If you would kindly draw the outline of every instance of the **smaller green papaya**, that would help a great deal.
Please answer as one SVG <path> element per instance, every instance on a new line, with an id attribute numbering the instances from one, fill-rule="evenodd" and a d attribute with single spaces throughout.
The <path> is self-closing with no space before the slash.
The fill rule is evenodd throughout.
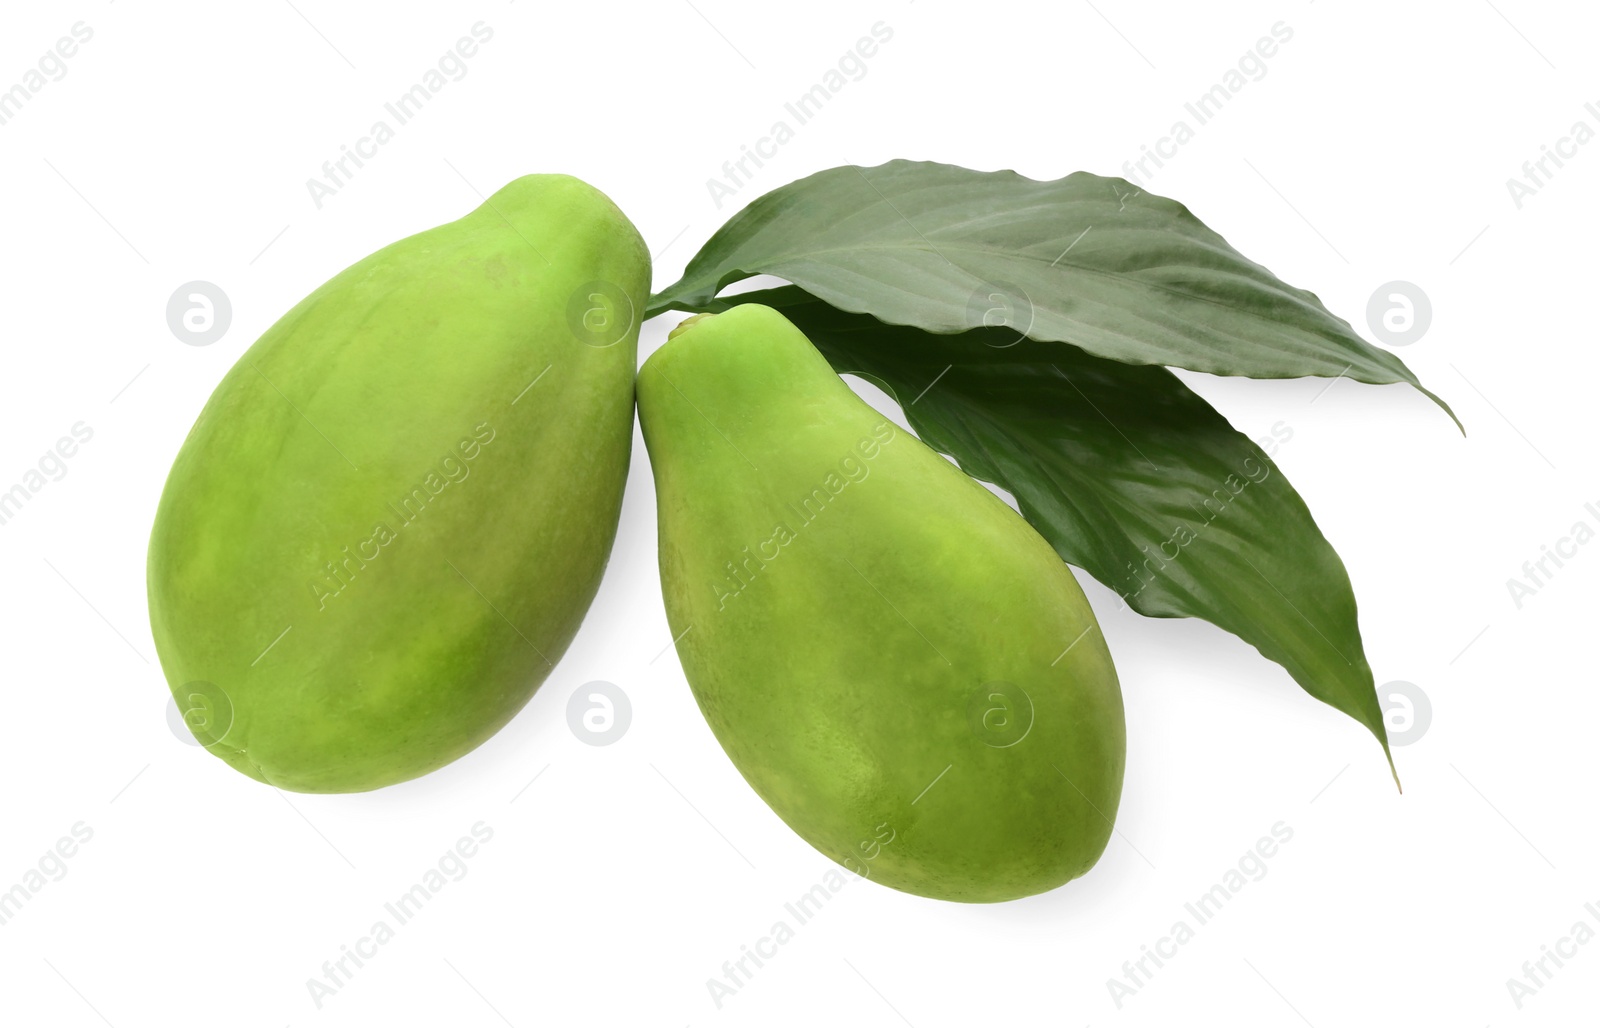
<path id="1" fill-rule="evenodd" d="M 661 581 L 671 630 L 689 683 L 706 720 L 735 766 L 777 814 L 812 846 L 849 869 L 897 889 L 946 900 L 998 902 L 1046 891 L 1088 871 L 1108 843 L 1121 791 L 1126 746 L 1121 695 L 1110 656 L 1081 588 L 1050 545 L 998 498 L 856 396 L 798 329 L 774 309 L 748 304 L 687 321 L 645 362 L 637 382 L 639 413 L 657 487 Z"/>
<path id="2" fill-rule="evenodd" d="M 279 788 L 309 792 L 366 791 L 415 777 L 455 760 L 489 738 L 525 704 L 570 643 L 598 587 L 615 536 L 631 446 L 636 340 L 650 280 L 649 252 L 628 218 L 600 191 L 568 175 L 533 175 L 513 181 L 464 218 L 391 244 L 340 273 L 292 309 L 246 351 L 214 391 L 176 457 L 159 504 L 148 551 L 148 592 L 152 632 L 173 695 L 199 741 L 240 772 Z"/>

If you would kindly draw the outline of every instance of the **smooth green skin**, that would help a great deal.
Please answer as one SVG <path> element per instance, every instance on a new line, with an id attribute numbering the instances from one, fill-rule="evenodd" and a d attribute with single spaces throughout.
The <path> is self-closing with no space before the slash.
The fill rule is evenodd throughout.
<path id="1" fill-rule="evenodd" d="M 648 292 L 651 259 L 638 232 L 608 197 L 573 177 L 543 174 L 515 180 L 466 217 L 388 246 L 337 275 L 290 311 L 247 351 L 215 390 L 175 460 L 159 505 L 148 553 L 151 630 L 179 709 L 190 709 L 195 679 L 216 684 L 232 704 L 232 724 L 208 749 L 245 774 L 279 788 L 308 792 L 365 791 L 422 775 L 462 756 L 489 738 L 523 707 L 572 639 L 598 587 L 616 530 L 630 451 L 638 318 Z M 595 280 L 616 284 L 631 302 L 608 346 L 587 342 L 573 329 L 568 301 Z"/>
<path id="2" fill-rule="evenodd" d="M 950 900 L 992 903 L 1044 892 L 1088 871 L 1107 845 L 1120 794 L 1126 750 L 1121 695 L 1109 653 L 1080 587 L 1052 548 L 1014 511 L 913 436 L 893 426 L 849 389 L 798 329 L 772 308 L 750 304 L 693 321 L 646 361 L 637 381 L 638 406 L 658 492 L 661 578 L 670 625 L 690 685 L 711 728 L 739 771 L 783 820 L 822 853 L 860 874 L 909 893 Z M 1019 742 L 1003 721 L 1026 724 L 1021 702 L 990 698 L 996 683 L 1009 683 L 1031 697 L 1034 718 Z"/>

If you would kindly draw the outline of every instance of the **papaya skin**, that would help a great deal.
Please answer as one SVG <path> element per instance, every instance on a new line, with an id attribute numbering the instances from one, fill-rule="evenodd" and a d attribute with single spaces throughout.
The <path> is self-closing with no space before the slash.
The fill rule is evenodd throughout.
<path id="1" fill-rule="evenodd" d="M 304 792 L 361 792 L 413 778 L 455 760 L 485 741 L 522 708 L 570 643 L 598 587 L 615 534 L 629 458 L 638 319 L 649 288 L 650 256 L 632 223 L 602 193 L 568 175 L 536 175 L 515 180 L 461 220 L 397 241 L 341 272 L 288 312 L 242 355 L 207 402 L 174 462 L 159 504 L 147 557 L 152 634 L 172 693 L 187 715 L 196 694 L 208 697 L 197 739 L 238 771 L 275 787 Z"/>
<path id="2" fill-rule="evenodd" d="M 746 303 L 683 328 L 645 362 L 637 383 L 640 416 L 658 493 L 661 580 L 671 631 L 695 699 L 731 761 L 773 810 L 814 848 L 856 873 L 905 892 L 954 901 L 997 902 L 1047 891 L 1085 873 L 1110 840 L 1126 762 L 1122 700 L 1111 658 L 1081 588 L 1049 544 L 998 498 L 856 396 L 797 328 L 771 308 Z"/>

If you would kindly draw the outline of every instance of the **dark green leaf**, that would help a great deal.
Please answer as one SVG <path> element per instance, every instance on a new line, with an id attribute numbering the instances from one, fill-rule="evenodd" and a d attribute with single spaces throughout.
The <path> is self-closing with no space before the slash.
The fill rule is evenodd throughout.
<path id="1" fill-rule="evenodd" d="M 937 163 L 894 161 L 874 168 L 839 167 L 791 183 L 759 198 L 725 224 L 690 262 L 682 279 L 652 298 L 650 316 L 666 309 L 717 310 L 716 294 L 730 283 L 764 272 L 790 281 L 837 308 L 941 334 L 1000 324 L 1037 341 L 1070 343 L 1092 354 L 1127 364 L 1162 365 L 1218 374 L 1268 378 L 1342 375 L 1368 383 L 1420 383 L 1398 358 L 1367 343 L 1309 292 L 1291 287 L 1240 254 L 1175 201 L 1146 193 L 1122 180 L 1081 173 L 1042 183 L 1011 172 L 983 173 Z"/>
<path id="2" fill-rule="evenodd" d="M 809 336 L 839 373 L 857 373 L 890 391 L 923 441 L 957 459 L 967 473 L 1009 490 L 1027 518 L 1064 558 L 1119 593 L 1136 611 L 1154 617 L 1201 617 L 1235 634 L 1287 669 L 1306 691 L 1366 725 L 1388 751 L 1383 718 L 1359 633 L 1355 601 L 1345 568 L 1295 490 L 1265 452 L 1165 368 L 1123 364 L 1094 357 L 1074 347 L 1020 340 L 1001 328 L 938 336 L 835 309 L 794 287 L 730 296 L 729 302 L 761 302 L 778 308 Z"/>

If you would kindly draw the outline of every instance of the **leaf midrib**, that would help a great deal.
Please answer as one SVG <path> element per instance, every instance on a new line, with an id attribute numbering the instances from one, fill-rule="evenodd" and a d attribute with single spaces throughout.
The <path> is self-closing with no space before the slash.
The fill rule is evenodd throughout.
<path id="1" fill-rule="evenodd" d="M 1261 312 L 1227 303 L 1217 299 L 1184 292 L 1168 285 L 1140 281 L 1127 273 L 1087 267 L 1074 263 L 1061 264 L 1059 260 L 1050 262 L 1051 267 L 1060 267 L 1177 298 L 1204 303 L 1259 321 L 1282 327 L 1282 322 Z M 947 264 L 975 278 L 980 278 L 969 269 L 951 260 L 939 248 L 905 244 L 905 245 L 843 246 L 804 252 L 794 252 L 770 258 L 767 262 L 775 266 L 794 260 L 814 259 L 822 255 L 873 251 L 900 252 L 910 251 L 932 253 L 944 259 Z M 1043 258 L 998 248 L 967 245 L 954 245 L 947 248 L 957 253 L 969 253 L 1001 256 L 1009 259 L 1040 263 Z M 1150 271 L 1173 267 L 1194 267 L 1180 262 L 1171 262 L 1144 269 Z M 1042 308 L 1076 323 L 1065 311 L 1043 304 Z M 741 267 L 736 270 L 746 275 L 771 273 L 767 271 L 752 271 Z M 701 280 L 714 288 L 718 278 L 703 276 Z M 1304 306 L 1304 301 L 1297 297 L 1289 297 L 1298 306 Z M 676 291 L 670 286 L 668 293 Z"/>

